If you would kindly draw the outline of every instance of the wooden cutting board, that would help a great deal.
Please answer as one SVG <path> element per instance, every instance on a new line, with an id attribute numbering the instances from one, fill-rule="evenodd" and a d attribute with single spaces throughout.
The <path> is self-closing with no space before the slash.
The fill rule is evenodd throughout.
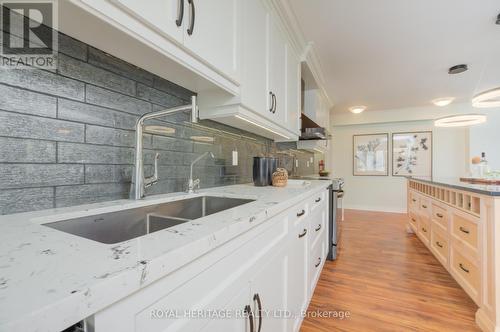
<path id="1" fill-rule="evenodd" d="M 460 178 L 461 183 L 462 182 L 465 182 L 473 184 L 477 184 L 496 185 L 500 185 L 500 179 L 490 179 L 472 178 Z"/>

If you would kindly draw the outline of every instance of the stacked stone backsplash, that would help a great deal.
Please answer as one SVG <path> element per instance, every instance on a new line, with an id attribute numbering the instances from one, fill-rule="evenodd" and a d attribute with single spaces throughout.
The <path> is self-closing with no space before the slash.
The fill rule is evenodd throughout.
<path id="1" fill-rule="evenodd" d="M 134 158 L 134 124 L 139 115 L 152 111 L 189 103 L 192 92 L 65 35 L 59 34 L 58 70 L 22 69 L 0 69 L 0 214 L 5 214 L 128 198 Z M 187 182 L 190 162 L 201 153 L 212 150 L 217 160 L 206 158 L 195 167 L 194 176 L 201 179 L 201 188 L 252 182 L 252 156 L 277 153 L 275 144 L 267 139 L 211 121 L 201 121 L 198 125 L 189 124 L 189 114 L 179 114 L 151 123 L 174 129 L 170 135 L 144 135 L 146 176 L 152 172 L 153 155 L 160 152 L 159 167 L 159 183 L 146 191 L 151 194 L 185 191 Z M 281 164 L 293 167 L 293 155 L 287 151 L 281 158 Z M 239 153 L 239 166 L 231 166 L 231 155 L 235 148 Z M 298 153 L 298 157 L 303 167 L 311 154 Z M 212 137 L 214 142 L 199 142 L 200 138 Z"/>

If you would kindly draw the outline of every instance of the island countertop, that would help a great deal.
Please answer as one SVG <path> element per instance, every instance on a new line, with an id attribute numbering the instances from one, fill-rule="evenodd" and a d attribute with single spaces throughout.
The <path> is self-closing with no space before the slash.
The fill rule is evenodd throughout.
<path id="1" fill-rule="evenodd" d="M 294 180 L 286 188 L 266 187 L 256 187 L 249 184 L 205 189 L 196 194 L 176 193 L 151 196 L 139 201 L 124 200 L 10 215 L 0 216 L 0 331 L 18 332 L 42 331 L 59 331 L 95 313 L 156 281 L 222 244 L 231 240 L 275 215 L 291 207 L 317 192 L 324 190 L 330 185 L 330 181 L 304 181 Z M 128 209 L 194 197 L 204 195 L 255 199 L 255 201 L 189 222 L 116 244 L 104 244 L 56 230 L 42 225 L 49 222 Z"/>
<path id="2" fill-rule="evenodd" d="M 426 183 L 439 185 L 461 190 L 472 192 L 484 195 L 493 196 L 500 196 L 500 185 L 473 184 L 461 181 L 457 178 L 437 177 L 430 178 L 428 177 L 408 177 L 409 180 L 414 180 L 424 182 Z"/>

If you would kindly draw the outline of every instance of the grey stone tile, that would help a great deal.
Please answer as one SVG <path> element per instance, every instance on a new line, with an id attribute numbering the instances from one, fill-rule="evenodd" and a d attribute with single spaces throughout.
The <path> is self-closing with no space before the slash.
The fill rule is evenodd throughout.
<path id="1" fill-rule="evenodd" d="M 106 53 L 93 47 L 89 47 L 89 53 L 88 62 L 94 65 L 108 70 L 112 72 L 132 79 L 136 81 L 140 82 L 149 86 L 153 86 L 153 77 L 154 75 L 144 70 Z"/>
<path id="2" fill-rule="evenodd" d="M 120 183 L 110 183 L 108 184 L 91 184 L 75 186 L 70 186 L 56 187 L 56 207 L 62 207 L 108 201 L 129 198 L 130 184 Z"/>
<path id="3" fill-rule="evenodd" d="M 187 191 L 187 180 L 183 179 L 163 179 L 156 184 L 146 189 L 146 195 L 150 195 L 166 193 Z"/>
<path id="4" fill-rule="evenodd" d="M 58 73 L 61 75 L 76 79 L 82 81 L 129 95 L 135 95 L 136 87 L 136 83 L 133 81 L 100 68 L 64 55 L 60 54 L 58 58 Z"/>
<path id="5" fill-rule="evenodd" d="M 51 117 L 56 117 L 57 102 L 56 98 L 38 93 L 37 93 L 0 84 L 0 109 L 2 110 Z"/>
<path id="6" fill-rule="evenodd" d="M 181 124 L 185 122 L 190 122 L 191 120 L 191 115 L 189 111 L 185 111 L 187 112 L 180 112 L 171 114 L 166 116 L 161 119 L 164 121 L 173 123 L 177 123 Z M 153 104 L 153 111 L 160 111 L 170 107 Z"/>
<path id="7" fill-rule="evenodd" d="M 119 146 L 131 147 L 135 147 L 135 133 L 134 131 L 118 129 L 97 126 L 91 125 L 86 125 L 86 143 L 101 144 Z"/>
<path id="8" fill-rule="evenodd" d="M 84 125 L 55 119 L 43 118 L 0 111 L 0 136 L 4 136 L 24 138 L 64 141 L 83 142 L 84 138 Z"/>
<path id="9" fill-rule="evenodd" d="M 47 209 L 52 208 L 54 203 L 54 191 L 52 187 L 46 188 L 34 188 L 20 189 L 0 190 L 0 215 L 3 215 L 16 213 Z"/>
<path id="10" fill-rule="evenodd" d="M 184 100 L 190 102 L 193 95 L 197 94 L 193 92 L 174 83 L 162 78 L 156 76 L 154 79 L 153 86 L 154 88 L 170 94 L 175 95 Z"/>
<path id="11" fill-rule="evenodd" d="M 0 188 L 6 189 L 10 188 L 39 187 L 61 185 L 71 185 L 84 183 L 84 174 L 83 165 L 44 164 L 0 164 Z"/>
<path id="12" fill-rule="evenodd" d="M 82 100 L 84 99 L 84 83 L 75 80 L 60 76 L 52 72 L 36 69 L 21 69 L 11 70 L 0 67 L 0 83 L 3 83 L 45 93 L 71 99 Z"/>
<path id="13" fill-rule="evenodd" d="M 171 165 L 169 166 L 159 166 L 158 170 L 159 178 L 162 179 L 170 179 L 175 178 L 188 179 L 189 175 L 189 168 L 184 165 L 182 166 Z"/>
<path id="14" fill-rule="evenodd" d="M 154 156 L 157 151 L 160 154 L 158 164 L 162 166 L 177 165 L 185 165 L 189 167 L 191 160 L 191 155 L 193 154 L 182 152 L 168 151 L 164 151 L 144 150 L 144 158 L 145 164 L 152 164 L 153 162 Z"/>
<path id="15" fill-rule="evenodd" d="M 56 143 L 54 142 L 24 139 L 0 137 L 0 162 L 10 162 L 33 163 L 56 163 Z"/>
<path id="16" fill-rule="evenodd" d="M 58 33 L 59 38 L 58 41 L 58 51 L 65 54 L 81 60 L 83 61 L 87 61 L 87 45 L 62 33 Z"/>
<path id="17" fill-rule="evenodd" d="M 87 102 L 95 105 L 102 106 L 129 113 L 141 115 L 152 111 L 152 107 L 150 103 L 142 100 L 111 91 L 98 87 L 91 85 L 87 85 L 86 96 L 86 100 Z"/>
<path id="18" fill-rule="evenodd" d="M 178 106 L 186 104 L 185 101 L 175 96 L 161 91 L 147 86 L 139 83 L 137 86 L 137 97 L 147 100 L 153 103 L 161 105 L 167 107 L 171 107 Z"/>
<path id="19" fill-rule="evenodd" d="M 61 163 L 74 163 L 97 164 L 128 164 L 132 165 L 134 160 L 134 149 L 132 148 L 115 147 L 86 144 L 62 143 L 58 143 L 58 161 Z"/>
<path id="20" fill-rule="evenodd" d="M 89 124 L 101 125 L 106 126 L 123 129 L 134 129 L 138 116 L 133 115 L 101 107 L 65 99 L 58 99 L 58 118 L 63 119 L 81 122 Z"/>
<path id="21" fill-rule="evenodd" d="M 126 182 L 130 182 L 132 178 L 134 166 L 130 165 L 87 165 L 85 168 L 85 177 L 86 183 L 107 183 Z M 148 167 L 144 170 L 148 172 L 151 171 L 151 167 Z"/>

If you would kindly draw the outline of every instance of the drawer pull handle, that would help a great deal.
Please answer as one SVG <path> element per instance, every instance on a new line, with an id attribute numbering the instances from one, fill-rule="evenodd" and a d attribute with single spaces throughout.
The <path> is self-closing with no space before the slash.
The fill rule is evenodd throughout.
<path id="1" fill-rule="evenodd" d="M 297 217 L 300 217 L 304 215 L 305 214 L 305 210 L 300 211 L 302 212 L 297 213 Z"/>
<path id="2" fill-rule="evenodd" d="M 443 218 L 444 216 L 444 215 L 440 213 L 436 213 L 436 216 L 440 218 Z"/>
<path id="3" fill-rule="evenodd" d="M 418 201 L 416 199 L 412 199 L 413 203 L 414 202 Z"/>
<path id="4" fill-rule="evenodd" d="M 316 199 L 315 202 L 317 203 L 321 201 L 321 197 L 320 197 Z"/>
<path id="5" fill-rule="evenodd" d="M 315 230 L 316 232 L 320 230 L 321 228 L 321 224 L 319 224 L 317 228 Z"/>
<path id="6" fill-rule="evenodd" d="M 441 248 L 443 248 L 443 245 L 438 241 L 436 241 L 436 245 Z"/>
<path id="7" fill-rule="evenodd" d="M 459 228 L 460 231 L 466 234 L 469 234 L 470 232 L 470 231 L 466 229 L 461 226 Z"/>
<path id="8" fill-rule="evenodd" d="M 318 258 L 318 262 L 319 263 L 315 264 L 316 269 L 321 263 L 321 257 Z"/>
<path id="9" fill-rule="evenodd" d="M 307 229 L 305 229 L 304 228 L 303 233 L 300 234 L 299 233 L 298 238 L 300 238 L 304 237 L 307 233 Z"/>
<path id="10" fill-rule="evenodd" d="M 426 233 L 427 233 L 427 232 L 426 228 L 422 227 L 421 230 Z"/>
<path id="11" fill-rule="evenodd" d="M 427 209 L 427 205 L 424 204 L 423 203 L 422 208 Z"/>
<path id="12" fill-rule="evenodd" d="M 411 218 L 412 221 L 415 222 L 416 222 L 416 219 L 415 218 Z"/>
<path id="13" fill-rule="evenodd" d="M 459 263 L 459 266 L 464 272 L 469 273 L 470 271 L 463 266 L 462 263 Z"/>

